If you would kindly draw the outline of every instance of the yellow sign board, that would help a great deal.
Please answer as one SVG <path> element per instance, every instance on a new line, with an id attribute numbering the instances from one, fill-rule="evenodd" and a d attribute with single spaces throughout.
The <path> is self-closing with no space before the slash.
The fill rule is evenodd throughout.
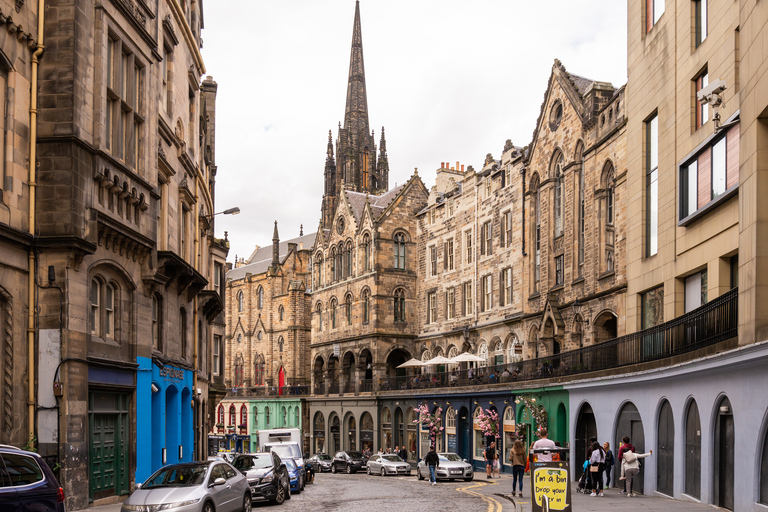
<path id="1" fill-rule="evenodd" d="M 568 484 L 568 469 L 565 467 L 550 467 L 535 468 L 533 476 L 533 492 L 535 504 L 539 507 L 543 507 L 544 496 L 548 499 L 549 510 L 564 510 L 569 507 Z"/>

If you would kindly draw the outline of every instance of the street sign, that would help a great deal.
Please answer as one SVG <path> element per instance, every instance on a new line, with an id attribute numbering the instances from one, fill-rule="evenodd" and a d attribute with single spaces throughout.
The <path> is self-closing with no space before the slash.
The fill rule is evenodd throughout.
<path id="1" fill-rule="evenodd" d="M 340 344 L 336 343 L 333 346 L 333 355 L 338 358 L 340 355 Z"/>
<path id="2" fill-rule="evenodd" d="M 532 512 L 571 511 L 570 469 L 568 460 L 559 460 L 550 462 L 536 461 L 531 460 L 530 464 L 531 472 L 531 480 Z M 548 453 L 560 453 L 560 458 L 567 459 L 567 449 L 562 448 L 558 450 L 552 450 Z M 534 453 L 543 452 L 545 450 L 535 450 Z"/>

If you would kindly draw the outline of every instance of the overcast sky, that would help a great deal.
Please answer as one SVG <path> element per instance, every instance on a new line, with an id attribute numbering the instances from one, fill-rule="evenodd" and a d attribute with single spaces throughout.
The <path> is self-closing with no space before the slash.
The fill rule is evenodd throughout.
<path id="1" fill-rule="evenodd" d="M 390 167 L 390 188 L 407 180 L 417 168 L 428 189 L 434 185 L 435 171 L 443 161 L 481 167 L 487 152 L 498 158 L 507 139 L 522 147 L 530 142 L 555 57 L 559 59 L 569 72 L 620 86 L 626 82 L 626 2 L 622 0 L 547 0 L 531 2 L 520 0 L 360 0 L 369 118 L 378 145 L 382 125 L 385 129 Z M 216 134 L 216 211 L 239 205 L 241 215 L 216 217 L 216 237 L 222 237 L 227 230 L 231 246 L 228 261 L 249 256 L 255 245 L 271 245 L 274 219 L 278 221 L 281 240 L 297 237 L 302 223 L 306 234 L 318 230 L 328 132 L 332 129 L 335 142 L 339 122 L 343 122 L 355 4 L 355 0 L 206 0 L 204 6 L 203 54 L 207 71 L 218 83 Z"/>

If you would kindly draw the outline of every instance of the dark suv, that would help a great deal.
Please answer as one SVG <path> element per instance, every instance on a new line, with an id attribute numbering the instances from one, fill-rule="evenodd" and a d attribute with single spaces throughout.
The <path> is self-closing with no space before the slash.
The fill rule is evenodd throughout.
<path id="1" fill-rule="evenodd" d="M 366 469 L 366 461 L 361 452 L 353 451 L 341 451 L 336 453 L 332 461 L 331 468 L 331 473 L 336 473 L 340 471 L 344 471 L 348 474 L 357 472 L 357 471 Z"/>
<path id="2" fill-rule="evenodd" d="M 253 499 L 265 499 L 274 503 L 282 504 L 286 499 L 290 499 L 290 478 L 286 466 L 276 453 L 264 452 L 238 455 L 231 464 L 247 478 Z"/>
<path id="3" fill-rule="evenodd" d="M 59 485 L 52 471 L 45 462 L 40 455 L 7 445 L 0 445 L 0 511 L 11 512 L 33 510 L 37 512 L 65 512 L 63 490 Z"/>

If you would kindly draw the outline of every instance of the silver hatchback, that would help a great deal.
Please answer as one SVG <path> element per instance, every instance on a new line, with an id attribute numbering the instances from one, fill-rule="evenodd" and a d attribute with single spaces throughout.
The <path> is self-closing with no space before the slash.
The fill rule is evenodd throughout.
<path id="1" fill-rule="evenodd" d="M 445 453 L 438 453 L 439 461 L 439 465 L 436 469 L 436 479 L 443 479 L 452 480 L 460 478 L 467 482 L 473 480 L 474 475 L 473 466 L 454 453 L 447 452 Z M 418 463 L 417 470 L 417 476 L 419 480 L 430 477 L 429 470 L 423 459 Z"/>
<path id="2" fill-rule="evenodd" d="M 121 508 L 121 512 L 157 512 L 171 508 L 175 512 L 251 512 L 251 494 L 246 477 L 225 461 L 207 461 L 205 462 L 179 463 L 163 467 L 151 476 L 126 499 Z"/>
<path id="3" fill-rule="evenodd" d="M 411 466 L 398 455 L 390 454 L 376 454 L 369 458 L 367 466 L 367 472 L 369 475 L 374 474 L 383 476 L 392 475 L 411 475 Z"/>

